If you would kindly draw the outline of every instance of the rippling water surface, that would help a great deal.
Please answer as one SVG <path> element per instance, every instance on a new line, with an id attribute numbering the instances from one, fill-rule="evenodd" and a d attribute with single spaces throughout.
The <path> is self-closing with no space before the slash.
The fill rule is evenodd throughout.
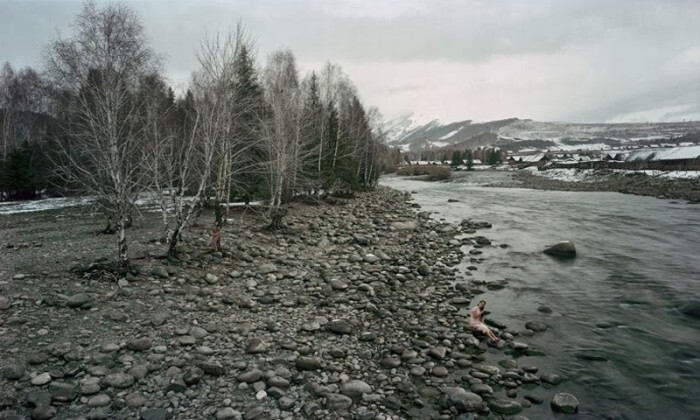
<path id="1" fill-rule="evenodd" d="M 700 405 L 696 396 L 700 386 L 700 320 L 683 316 L 677 308 L 689 302 L 700 302 L 700 206 L 652 198 L 612 193 L 542 191 L 515 188 L 493 188 L 484 185 L 507 181 L 508 174 L 488 172 L 472 174 L 461 182 L 431 183 L 394 177 L 383 178 L 381 184 L 413 193 L 414 200 L 437 218 L 456 223 L 465 218 L 491 222 L 494 228 L 478 232 L 493 241 L 494 247 L 484 248 L 485 263 L 480 264 L 473 278 L 491 281 L 507 278 L 508 288 L 485 294 L 492 317 L 520 330 L 527 320 L 542 320 L 551 327 L 548 331 L 524 340 L 546 353 L 547 357 L 530 359 L 545 372 L 558 373 L 568 379 L 554 390 L 574 393 L 581 402 L 580 418 L 667 419 L 700 419 Z M 541 253 L 545 247 L 561 240 L 574 240 L 578 253 L 577 259 L 568 261 L 557 260 Z M 551 418 L 551 409 L 545 404 L 525 412 L 533 418 Z M 552 314 L 538 313 L 540 304 L 552 308 Z M 504 249 L 497 246 L 504 243 L 510 246 Z M 460 200 L 449 204 L 448 198 Z"/>

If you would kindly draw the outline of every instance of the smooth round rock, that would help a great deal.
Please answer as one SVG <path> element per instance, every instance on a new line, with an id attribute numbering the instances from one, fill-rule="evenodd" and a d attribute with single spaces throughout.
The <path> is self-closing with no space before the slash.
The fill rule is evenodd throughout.
<path id="1" fill-rule="evenodd" d="M 551 402 L 551 406 L 554 411 L 570 414 L 578 412 L 579 403 L 578 399 L 574 395 L 567 393 L 562 392 L 555 395 Z"/>

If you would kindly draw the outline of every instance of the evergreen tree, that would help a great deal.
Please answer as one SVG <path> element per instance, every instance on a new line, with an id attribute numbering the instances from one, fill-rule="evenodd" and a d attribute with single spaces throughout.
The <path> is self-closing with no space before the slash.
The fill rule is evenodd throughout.
<path id="1" fill-rule="evenodd" d="M 466 166 L 468 171 L 471 171 L 473 168 L 473 155 L 471 150 L 466 150 L 464 153 L 465 159 L 466 157 Z"/>
<path id="2" fill-rule="evenodd" d="M 458 150 L 455 150 L 452 155 L 451 163 L 450 167 L 455 168 L 464 164 L 462 156 L 462 152 Z"/>

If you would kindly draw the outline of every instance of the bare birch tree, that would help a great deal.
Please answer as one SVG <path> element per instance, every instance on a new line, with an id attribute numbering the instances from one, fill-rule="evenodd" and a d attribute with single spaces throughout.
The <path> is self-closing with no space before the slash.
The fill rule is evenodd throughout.
<path id="1" fill-rule="evenodd" d="M 61 177 L 96 198 L 101 209 L 118 230 L 118 262 L 122 271 L 128 267 L 128 254 L 126 228 L 135 209 L 138 195 L 148 187 L 143 161 L 147 155 L 143 148 L 143 128 L 138 111 L 137 89 L 143 76 L 156 72 L 159 60 L 148 44 L 144 28 L 133 10 L 121 4 L 107 4 L 99 8 L 95 3 L 87 2 L 74 22 L 72 38 L 53 40 L 45 55 L 45 68 L 53 87 L 60 94 L 65 110 L 62 122 L 67 141 L 58 144 L 62 152 L 56 166 Z"/>
<path id="2" fill-rule="evenodd" d="M 303 136 L 304 118 L 302 94 L 300 87 L 295 57 L 290 50 L 274 52 L 270 57 L 264 71 L 263 83 L 268 111 L 263 117 L 262 126 L 262 146 L 267 160 L 263 167 L 269 194 L 268 216 L 271 220 L 270 229 L 281 229 L 281 221 L 286 213 L 284 205 L 294 192 L 303 166 L 302 162 L 308 158 Z"/>
<path id="3" fill-rule="evenodd" d="M 238 100 L 235 63 L 243 43 L 247 42 L 240 24 L 235 32 L 206 38 L 197 53 L 200 68 L 193 74 L 191 95 L 186 101 L 186 110 L 178 116 L 186 121 L 179 133 L 163 136 L 157 136 L 152 149 L 153 154 L 149 166 L 159 198 L 168 246 L 168 255 L 174 255 L 181 235 L 209 191 L 213 188 L 217 204 L 228 203 L 233 180 L 242 157 L 254 143 L 236 136 L 234 128 L 240 115 L 247 108 Z"/>

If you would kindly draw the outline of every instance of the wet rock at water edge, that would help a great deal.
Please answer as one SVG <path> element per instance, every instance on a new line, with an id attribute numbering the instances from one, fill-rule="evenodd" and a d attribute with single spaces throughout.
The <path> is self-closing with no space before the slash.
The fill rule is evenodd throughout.
<path id="1" fill-rule="evenodd" d="M 570 414 L 576 413 L 578 411 L 579 403 L 578 399 L 574 395 L 567 393 L 559 393 L 554 396 L 552 401 L 551 406 L 554 411 Z"/>
<path id="2" fill-rule="evenodd" d="M 445 396 L 445 406 L 455 408 L 459 413 L 474 412 L 480 409 L 483 401 L 482 397 L 472 392 L 467 391 L 460 387 L 443 387 L 441 390 Z"/>
<path id="3" fill-rule="evenodd" d="M 535 321 L 530 321 L 525 324 L 525 328 L 531 330 L 535 332 L 543 332 L 547 330 L 547 325 L 541 322 Z"/>
<path id="4" fill-rule="evenodd" d="M 573 242 L 571 241 L 562 241 L 558 243 L 545 249 L 544 253 L 555 257 L 562 258 L 574 258 L 577 252 Z"/>
<path id="5" fill-rule="evenodd" d="M 516 401 L 507 399 L 498 398 L 488 402 L 489 407 L 493 412 L 501 414 L 510 415 L 516 414 L 522 411 L 523 409 L 522 405 Z"/>

